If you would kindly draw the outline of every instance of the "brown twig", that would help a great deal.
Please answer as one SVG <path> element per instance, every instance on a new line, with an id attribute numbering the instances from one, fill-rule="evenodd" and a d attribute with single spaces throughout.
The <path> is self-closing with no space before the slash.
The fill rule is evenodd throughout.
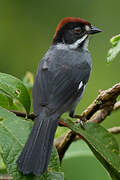
<path id="1" fill-rule="evenodd" d="M 109 128 L 108 131 L 113 134 L 117 134 L 120 133 L 120 127 L 111 127 L 113 128 Z"/>
<path id="2" fill-rule="evenodd" d="M 75 134 L 71 131 L 69 131 L 66 135 L 57 140 L 56 139 L 55 145 L 57 149 L 59 156 L 60 161 L 61 161 L 65 153 L 69 146 L 73 141 L 76 135 L 77 134 Z"/>
<path id="3" fill-rule="evenodd" d="M 17 116 L 26 118 L 26 117 L 29 119 L 34 120 L 35 119 L 35 115 L 32 113 L 28 115 L 28 117 L 27 116 L 25 112 L 21 112 L 14 110 L 10 110 L 10 112 L 11 112 L 17 115 Z"/>
<path id="4" fill-rule="evenodd" d="M 115 103 L 114 106 L 113 110 L 115 111 L 120 109 L 120 101 L 119 101 Z"/>
<path id="5" fill-rule="evenodd" d="M 13 176 L 12 178 L 10 175 L 4 174 L 6 175 L 1 175 L 0 178 L 0 180 L 13 180 Z"/>
<path id="6" fill-rule="evenodd" d="M 117 84 L 113 86 L 113 87 L 103 91 L 103 90 L 100 91 L 98 96 L 97 97 L 89 107 L 88 105 L 88 107 L 84 112 L 83 110 L 82 116 L 84 116 L 87 118 L 85 119 L 90 119 L 93 114 L 98 110 L 103 108 L 108 107 L 112 110 L 113 107 L 116 101 L 116 99 L 118 96 L 119 94 L 120 96 L 120 83 Z"/>

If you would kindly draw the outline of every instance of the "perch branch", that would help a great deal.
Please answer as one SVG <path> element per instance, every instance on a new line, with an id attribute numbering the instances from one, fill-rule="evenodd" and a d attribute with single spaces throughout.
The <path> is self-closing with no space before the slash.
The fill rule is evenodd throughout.
<path id="1" fill-rule="evenodd" d="M 107 107 L 109 107 L 110 111 L 112 110 L 114 105 L 116 101 L 116 99 L 118 96 L 119 94 L 120 96 L 120 83 L 117 84 L 113 86 L 113 87 L 106 90 L 101 90 L 99 91 L 99 95 L 97 97 L 89 107 L 88 105 L 88 107 L 84 112 L 83 110 L 82 116 L 86 117 L 86 119 L 90 119 L 93 114 L 100 109 Z"/>
<path id="2" fill-rule="evenodd" d="M 120 95 L 120 83 L 117 84 L 107 90 L 101 90 L 99 91 L 99 95 L 97 97 L 93 102 L 81 115 L 82 117 L 87 119 L 87 120 L 92 122 L 101 123 L 112 111 L 116 109 L 114 105 L 115 105 L 117 97 Z M 58 145 L 55 147 L 57 147 L 60 158 L 61 161 L 67 149 L 74 140 L 74 139 L 78 138 L 82 138 L 77 136 L 79 135 L 75 135 L 75 133 L 71 131 L 70 131 L 64 136 L 66 137 L 62 138 Z M 109 129 L 109 131 L 113 133 L 118 132 L 118 131 L 117 127 L 116 129 Z"/>

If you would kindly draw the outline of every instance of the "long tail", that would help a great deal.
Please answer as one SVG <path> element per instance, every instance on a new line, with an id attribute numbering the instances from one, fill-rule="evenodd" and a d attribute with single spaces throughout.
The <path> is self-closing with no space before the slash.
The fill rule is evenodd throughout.
<path id="1" fill-rule="evenodd" d="M 44 173 L 48 166 L 49 161 L 52 148 L 53 144 L 54 135 L 58 124 L 58 115 L 54 114 L 48 116 L 43 112 L 35 119 L 35 122 L 26 144 L 25 145 L 25 146 L 17 161 L 19 171 L 23 173 L 23 174 L 27 174 L 31 173 L 37 176 L 39 176 Z"/>

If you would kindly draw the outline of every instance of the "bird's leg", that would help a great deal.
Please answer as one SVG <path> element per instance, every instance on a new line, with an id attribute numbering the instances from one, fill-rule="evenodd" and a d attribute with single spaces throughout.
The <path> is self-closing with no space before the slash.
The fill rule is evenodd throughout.
<path id="1" fill-rule="evenodd" d="M 72 119 L 73 118 L 79 119 L 78 124 L 79 122 L 81 126 L 84 130 L 84 123 L 88 120 L 83 116 L 79 115 L 75 115 L 74 112 L 75 111 L 70 111 L 69 115 Z"/>

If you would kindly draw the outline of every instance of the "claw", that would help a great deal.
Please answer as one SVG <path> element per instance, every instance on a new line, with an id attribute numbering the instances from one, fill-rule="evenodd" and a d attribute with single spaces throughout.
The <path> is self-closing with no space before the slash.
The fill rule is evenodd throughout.
<path id="1" fill-rule="evenodd" d="M 79 123 L 80 123 L 81 127 L 81 128 L 85 129 L 84 125 L 87 120 L 84 116 L 76 115 L 74 115 L 74 118 L 76 118 L 80 120 L 76 122 Z"/>
<path id="2" fill-rule="evenodd" d="M 84 123 L 85 125 L 85 121 L 81 120 L 80 121 L 81 128 L 85 130 Z"/>

